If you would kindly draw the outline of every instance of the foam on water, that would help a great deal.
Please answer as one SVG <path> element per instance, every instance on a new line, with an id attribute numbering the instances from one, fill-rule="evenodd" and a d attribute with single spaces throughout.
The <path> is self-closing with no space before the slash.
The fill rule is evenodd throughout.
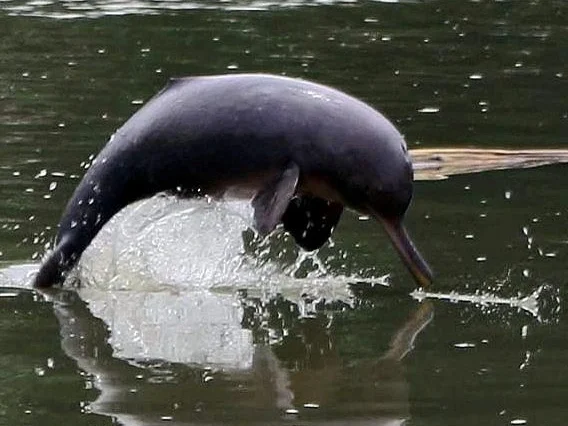
<path id="1" fill-rule="evenodd" d="M 325 266 L 327 259 L 321 259 L 317 253 L 300 252 L 289 238 L 280 233 L 263 240 L 256 236 L 248 243 L 244 242 L 251 237 L 252 210 L 249 202 L 241 201 L 188 200 L 165 196 L 156 196 L 126 208 L 107 224 L 84 253 L 73 278 L 79 278 L 83 287 L 97 288 L 114 291 L 121 290 L 153 291 L 168 288 L 177 292 L 209 289 L 218 292 L 241 290 L 291 292 L 298 295 L 306 291 L 315 296 L 331 298 L 349 298 L 346 283 L 361 280 L 356 276 L 346 276 L 330 274 Z M 387 284 L 386 277 L 376 277 L 372 282 Z M 282 253 L 291 254 L 286 261 L 281 258 Z M 249 233 L 246 239 L 244 233 Z"/>

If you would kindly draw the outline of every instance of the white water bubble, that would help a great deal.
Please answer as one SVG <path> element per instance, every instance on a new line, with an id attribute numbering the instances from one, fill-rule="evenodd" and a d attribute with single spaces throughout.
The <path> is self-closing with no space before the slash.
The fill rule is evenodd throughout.
<path id="1" fill-rule="evenodd" d="M 34 179 L 45 177 L 47 174 L 47 170 L 45 169 L 41 169 L 39 173 L 35 175 Z"/>
<path id="2" fill-rule="evenodd" d="M 462 343 L 458 343 L 454 344 L 454 347 L 462 349 L 476 348 L 476 344 L 475 343 L 467 342 L 460 342 Z"/>
<path id="3" fill-rule="evenodd" d="M 431 106 L 427 106 L 429 107 L 424 107 L 418 110 L 419 113 L 426 113 L 428 114 L 437 113 L 441 110 L 440 109 L 439 107 Z"/>

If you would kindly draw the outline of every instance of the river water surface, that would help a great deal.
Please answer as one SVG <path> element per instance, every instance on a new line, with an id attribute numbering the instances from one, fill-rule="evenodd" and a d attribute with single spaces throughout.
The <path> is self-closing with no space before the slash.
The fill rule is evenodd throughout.
<path id="1" fill-rule="evenodd" d="M 76 273 L 81 288 L 41 293 L 30 291 L 29 280 L 54 237 L 60 213 L 87 166 L 115 130 L 173 76 L 265 71 L 311 79 L 350 92 L 385 113 L 404 133 L 410 148 L 461 147 L 525 149 L 568 148 L 568 6 L 565 1 L 238 1 L 1 1 L 0 9 L 0 424 L 13 425 L 190 425 L 320 425 L 565 425 L 568 420 L 568 321 L 566 316 L 568 220 L 567 168 L 562 165 L 461 174 L 442 180 L 417 181 L 406 225 L 436 273 L 435 285 L 426 292 L 413 291 L 413 283 L 377 223 L 353 213 L 346 213 L 331 242 L 314 255 L 299 252 L 284 233 L 259 242 L 250 230 L 250 210 L 246 204 L 177 200 L 160 195 L 130 207 L 105 228 L 84 257 Z"/>

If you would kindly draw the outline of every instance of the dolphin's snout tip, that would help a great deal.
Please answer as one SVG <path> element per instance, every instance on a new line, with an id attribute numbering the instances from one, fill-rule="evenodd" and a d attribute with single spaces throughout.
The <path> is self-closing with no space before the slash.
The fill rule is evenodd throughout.
<path id="1" fill-rule="evenodd" d="M 383 225 L 390 239 L 407 268 L 414 278 L 418 286 L 425 288 L 431 286 L 434 278 L 434 273 L 429 265 L 417 249 L 403 224 L 401 219 L 391 220 L 379 217 L 379 219 Z"/>

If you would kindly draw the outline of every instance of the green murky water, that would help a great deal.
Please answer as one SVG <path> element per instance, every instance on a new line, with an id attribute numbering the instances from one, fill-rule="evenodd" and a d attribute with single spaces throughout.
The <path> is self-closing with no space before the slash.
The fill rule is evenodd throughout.
<path id="1" fill-rule="evenodd" d="M 391 425 L 564 425 L 568 417 L 567 319 L 565 314 L 568 225 L 566 166 L 488 172 L 418 183 L 407 226 L 438 275 L 431 294 L 412 293 L 412 282 L 377 224 L 352 214 L 345 217 L 335 233 L 333 246 L 322 249 L 317 257 L 302 257 L 282 235 L 265 247 L 253 246 L 237 207 L 185 205 L 157 198 L 122 216 L 92 250 L 86 274 L 99 277 L 77 292 L 33 293 L 25 284 L 55 232 L 55 225 L 90 156 L 97 153 L 113 131 L 172 76 L 260 71 L 304 77 L 338 87 L 367 101 L 388 115 L 406 136 L 409 147 L 566 148 L 568 131 L 568 7 L 564 1 L 418 1 L 414 2 L 300 1 L 143 2 L 0 1 L 0 264 L 0 425 L 294 424 Z M 394 290 L 376 284 L 386 275 Z"/>

